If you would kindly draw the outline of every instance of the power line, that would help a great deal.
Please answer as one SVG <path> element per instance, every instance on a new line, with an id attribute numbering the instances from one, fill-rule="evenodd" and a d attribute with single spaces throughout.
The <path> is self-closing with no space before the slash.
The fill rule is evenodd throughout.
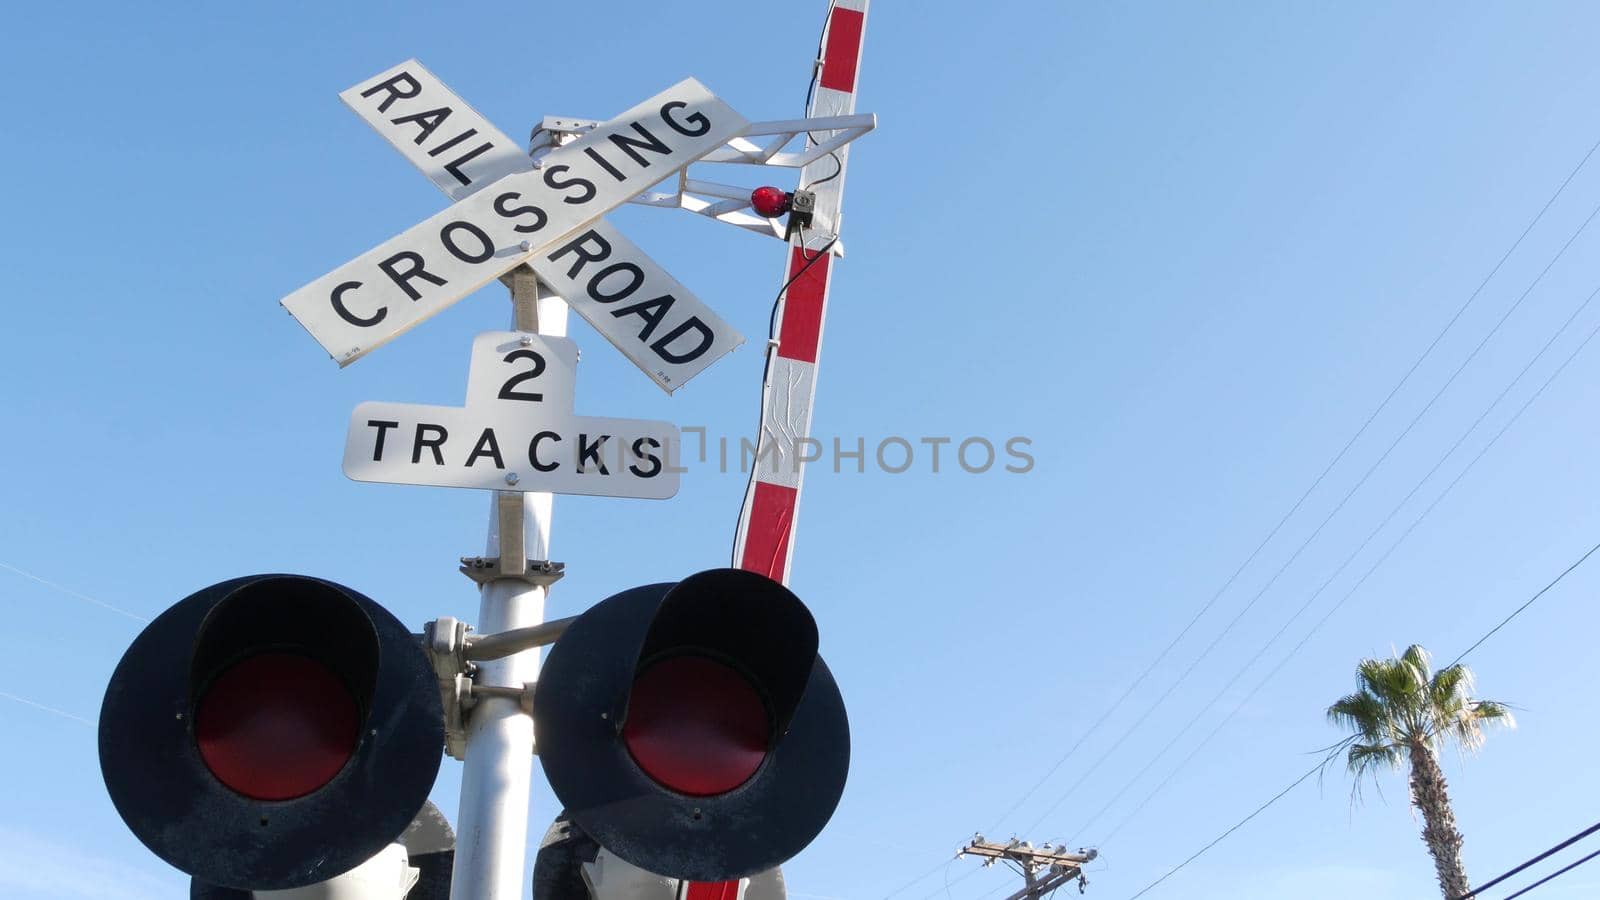
<path id="1" fill-rule="evenodd" d="M 1570 864 L 1514 893 L 1508 895 L 1502 900 L 1512 900 L 1523 895 L 1544 884 L 1590 861 L 1600 855 L 1600 850 L 1596 850 Z"/>
<path id="2" fill-rule="evenodd" d="M 1597 544 L 1565 570 L 1560 576 L 1531 597 L 1460 654 L 1450 665 L 1455 665 L 1475 650 L 1490 637 L 1523 612 L 1570 572 L 1584 562 L 1597 551 L 1600 551 L 1600 544 Z"/>
<path id="3" fill-rule="evenodd" d="M 1366 581 L 1400 544 L 1397 540 L 1385 553 L 1352 587 L 1301 639 L 1252 689 L 1229 713 L 1135 808 L 1099 843 L 1102 847 L 1136 817 L 1154 796 L 1160 793 L 1231 720 L 1290 661 L 1319 629 Z M 1591 556 L 1600 550 L 1600 542 L 1589 548 L 1580 558 L 1537 592 L 1519 610 L 1528 608 L 1532 601 L 1541 597 Z M 1409 534 L 1445 495 L 1443 491 L 1407 530 L 1404 536 Z M 1484 641 L 1486 635 L 1455 659 L 1457 663 Z M 1503 622 L 1491 630 L 1491 634 L 1503 626 Z M 1459 481 L 1465 470 L 1454 480 Z"/>
<path id="4" fill-rule="evenodd" d="M 1107 842 L 1125 827 L 1235 716 L 1299 651 L 1333 614 L 1346 603 L 1454 488 L 1600 332 L 1598 324 L 1529 397 L 1398 538 L 1349 589 L 1307 632 L 1293 648 L 1252 689 L 1234 708 L 1107 836 L 1103 844 Z M 1457 663 L 1559 582 L 1596 552 L 1600 547 L 1597 543 L 1520 607 L 1456 658 Z M 1305 610 L 1304 605 L 1290 621 Z"/>
<path id="5" fill-rule="evenodd" d="M 1540 209 L 1469 296 L 1461 305 L 1375 409 L 1295 502 L 1247 557 L 1191 618 L 1171 641 L 1157 655 L 1140 674 L 1119 696 L 1106 711 L 1089 726 L 1063 755 L 1050 766 L 1042 777 L 1031 786 L 998 817 L 994 830 L 998 829 L 1000 825 L 1042 786 L 1083 744 L 1112 715 L 1120 708 L 1127 699 L 1149 676 L 1225 592 L 1232 586 L 1243 571 L 1250 565 L 1317 488 L 1321 485 L 1327 476 L 1345 457 L 1351 448 L 1363 435 L 1404 386 L 1476 299 L 1509 258 L 1523 242 L 1580 171 L 1600 148 L 1600 141 L 1596 141 L 1569 173 Z M 1529 292 L 1541 280 L 1551 265 L 1563 255 L 1572 242 L 1594 217 L 1592 212 L 1589 218 L 1568 241 L 1529 287 Z M 1527 295 L 1527 290 L 1485 338 L 1485 342 L 1493 335 Z M 1439 397 L 1437 393 L 1431 402 L 1417 416 L 1401 435 L 1401 440 Z M 1353 490 L 1351 494 L 1362 485 L 1371 474 L 1371 468 Z M 1483 348 L 1481 343 L 1467 359 L 1468 363 Z M 1459 368 L 1444 385 L 1446 389 L 1460 372 Z M 1393 443 L 1379 461 L 1380 464 L 1393 448 Z M 1066 799 L 1063 798 L 1051 807 L 1051 811 Z M 1313 537 L 1322 529 L 1320 525 Z M 1074 789 L 1069 787 L 1068 796 Z M 1347 493 L 1345 500 L 1350 499 Z M 1600 207 L 1595 211 L 1600 212 Z"/>
<path id="6" fill-rule="evenodd" d="M 975 868 L 960 876 L 952 880 L 947 878 L 943 887 L 923 896 L 920 900 L 930 900 L 942 894 L 949 895 L 949 888 L 968 878 L 982 870 L 981 868 Z M 948 877 L 948 866 L 955 861 L 951 859 L 950 863 L 946 863 L 946 873 Z"/>
<path id="7" fill-rule="evenodd" d="M 983 900 L 1005 890 L 1009 885 L 1003 882 L 975 897 L 970 900 Z"/>
<path id="8" fill-rule="evenodd" d="M 149 619 L 100 600 L 70 589 L 17 567 L 4 562 L 0 562 L 0 568 L 11 572 L 57 591 L 145 624 L 149 623 Z"/>
<path id="9" fill-rule="evenodd" d="M 1232 631 L 1243 618 L 1277 582 L 1279 579 L 1314 541 L 1371 477 L 1438 401 L 1476 357 L 1510 317 L 1521 305 L 1576 240 L 1600 214 L 1600 204 L 1596 204 L 1589 215 L 1573 233 L 1510 307 L 1503 314 L 1422 408 L 1415 414 L 1407 425 L 1374 462 L 1370 465 L 1359 479 L 1347 490 L 1339 501 L 1295 550 L 1278 568 L 1271 577 L 1197 656 L 1191 661 L 1187 667 L 1145 711 L 1134 723 L 1127 728 L 1107 750 L 1103 752 L 1063 794 L 1057 798 L 1027 830 L 1034 831 L 1081 786 L 1106 761 L 1114 755 L 1116 751 L 1187 679 L 1193 672 Z M 1411 498 L 1409 493 L 1406 498 L 1390 514 L 1390 518 Z M 1356 552 L 1359 553 L 1376 534 L 1376 529 Z M 1435 467 L 1435 471 L 1454 450 L 1453 446 Z M 1413 495 L 1431 475 L 1431 472 L 1412 491 Z M 1548 342 L 1536 357 L 1541 356 L 1549 346 Z M 1457 446 L 1468 435 L 1464 434 L 1457 442 Z M 1378 531 L 1387 523 L 1387 519 L 1380 525 Z M 1354 553 L 1345 565 L 1354 559 Z M 1565 330 L 1565 323 L 1560 330 Z M 1487 409 L 1483 415 L 1489 414 Z M 1500 400 L 1497 396 L 1495 403 Z"/>
<path id="10" fill-rule="evenodd" d="M 1129 900 L 1136 900 L 1186 866 L 1261 813 L 1321 769 L 1327 760 L 1325 759 L 1302 775 L 1274 796 L 1181 863 L 1174 867 L 1132 896 Z"/>
<path id="11" fill-rule="evenodd" d="M 45 705 L 11 693 L 0 691 L 0 697 L 31 707 L 86 725 L 94 727 L 95 723 L 81 717 L 57 708 Z"/>
<path id="12" fill-rule="evenodd" d="M 1470 900 L 1482 892 L 1517 874 L 1575 843 L 1595 833 L 1600 831 L 1600 823 L 1596 823 L 1550 848 L 1454 899 L 1455 900 Z M 1589 856 L 1554 874 L 1543 880 L 1548 880 L 1588 860 Z M 1516 894 L 1509 895 L 1506 900 L 1532 889 L 1543 883 L 1542 881 L 1529 886 Z"/>
<path id="13" fill-rule="evenodd" d="M 1229 828 L 1216 838 L 1212 840 L 1191 856 L 1173 868 L 1129 898 L 1129 900 L 1134 900 L 1143 895 L 1166 879 L 1191 863 L 1213 847 L 1275 803 L 1312 775 L 1323 769 L 1330 760 L 1334 757 L 1332 753 L 1322 759 L 1318 764 L 1297 778 L 1267 801 L 1231 827 Z M 1532 600 L 1541 596 L 1563 580 L 1573 571 L 1577 568 L 1576 564 L 1567 567 L 1564 571 L 1533 596 Z M 1597 544 L 1580 558 L 1579 562 L 1596 552 L 1596 550 L 1600 550 L 1600 544 Z M 1480 891 L 1498 882 L 1498 879 L 1482 886 L 1478 890 Z M 1323 619 L 1318 622 L 1318 627 L 1333 612 L 1330 610 L 1328 615 L 1325 615 Z M 1293 650 L 1292 653 L 1285 657 L 1285 661 L 1293 656 Z M 1513 874 L 1521 868 L 1507 874 Z M 1600 829 L 1600 824 L 1595 827 Z M 1482 640 L 1476 642 L 1481 644 Z M 1223 724 L 1227 724 L 1225 719 Z M 1462 900 L 1462 898 L 1457 898 L 1457 900 Z M 1491 634 L 1494 630 L 1495 629 L 1491 629 Z M 1310 632 L 1306 637 L 1309 638 Z M 1279 663 L 1281 668 L 1282 662 Z M 1246 702 L 1250 699 L 1247 697 Z M 1235 710 L 1237 713 L 1238 706 Z M 1276 670 L 1271 674 L 1275 674 Z M 1496 628 L 1501 627 L 1497 625 Z M 1242 707 L 1243 703 L 1239 705 Z"/>
<path id="14" fill-rule="evenodd" d="M 918 883 L 939 872 L 941 868 L 946 869 L 954 862 L 955 856 L 936 865 L 885 895 L 881 900 L 887 900 L 903 892 Z"/>
<path id="15" fill-rule="evenodd" d="M 1546 341 L 1537 352 L 1505 386 L 1446 451 L 1409 491 L 1372 530 L 1361 543 L 1306 600 L 1263 645 L 1261 649 L 1250 655 L 1246 662 L 1208 703 L 1199 709 L 1193 717 L 1151 758 L 1149 762 L 1127 781 L 1117 793 L 1081 827 L 1069 835 L 1068 840 L 1088 830 L 1164 756 L 1176 745 L 1233 686 L 1277 641 L 1288 629 L 1357 558 L 1400 512 L 1445 463 L 1479 427 L 1528 373 L 1600 294 L 1600 288 L 1595 288 Z M 1442 500 L 1471 468 L 1499 439 L 1560 373 L 1593 338 L 1600 327 L 1596 327 L 1578 346 L 1557 369 L 1553 371 L 1495 435 L 1430 504 L 1380 558 L 1378 562 L 1363 575 L 1330 611 L 1336 611 L 1394 551 Z M 1281 662 L 1246 698 L 1246 702 L 1283 666 Z M 1321 620 L 1296 647 L 1297 651 L 1321 625 Z M 1193 758 L 1192 754 L 1180 764 L 1179 769 Z M 1201 744 L 1207 743 L 1215 734 L 1214 730 Z M 1232 718 L 1231 712 L 1223 724 Z M 1125 819 L 1118 829 L 1127 823 Z M 1514 613 L 1506 621 L 1518 614 Z M 1326 614 L 1322 621 L 1326 621 Z"/>

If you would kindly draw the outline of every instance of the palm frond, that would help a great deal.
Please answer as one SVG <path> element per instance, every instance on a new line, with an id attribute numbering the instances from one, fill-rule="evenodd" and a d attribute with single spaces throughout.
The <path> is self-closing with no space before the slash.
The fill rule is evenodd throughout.
<path id="1" fill-rule="evenodd" d="M 1398 739 L 1419 732 L 1423 727 L 1421 711 L 1425 705 L 1422 688 L 1426 681 L 1419 683 L 1414 676 L 1412 668 L 1402 659 L 1365 659 L 1358 666 L 1358 679 L 1363 688 L 1381 701 L 1390 733 Z"/>
<path id="2" fill-rule="evenodd" d="M 1476 752 L 1485 742 L 1485 726 L 1515 728 L 1515 721 L 1509 709 L 1505 705 L 1492 701 L 1467 701 L 1440 732 L 1440 738 L 1449 737 L 1466 753 Z"/>
<path id="3" fill-rule="evenodd" d="M 1457 663 L 1435 672 L 1428 686 L 1430 697 L 1437 704 L 1442 704 L 1452 697 L 1468 698 L 1476 690 L 1475 678 L 1471 670 L 1461 664 Z"/>
<path id="4" fill-rule="evenodd" d="M 1432 670 L 1432 658 L 1430 653 L 1420 645 L 1412 644 L 1399 656 L 1398 660 L 1402 665 L 1411 680 L 1412 690 L 1421 690 L 1426 688 L 1431 680 Z"/>
<path id="5" fill-rule="evenodd" d="M 1347 766 L 1357 775 L 1376 775 L 1380 770 L 1387 769 L 1396 770 L 1401 768 L 1406 760 L 1406 755 L 1402 749 L 1392 744 L 1376 744 L 1356 743 L 1351 745 L 1347 753 Z"/>
<path id="6" fill-rule="evenodd" d="M 1470 671 L 1457 663 L 1435 673 L 1426 688 L 1426 703 L 1424 711 L 1427 738 L 1436 751 L 1441 751 L 1446 738 L 1458 734 L 1469 749 L 1475 743 L 1469 728 L 1462 732 L 1463 717 L 1467 715 L 1471 703 L 1470 692 L 1472 679 Z"/>
<path id="7" fill-rule="evenodd" d="M 1359 740 L 1359 735 L 1347 736 L 1332 744 L 1312 752 L 1320 754 L 1322 758 L 1318 765 L 1317 777 L 1320 792 L 1324 777 L 1334 760 L 1344 755 L 1347 748 Z"/>
<path id="8" fill-rule="evenodd" d="M 1326 714 L 1330 722 L 1354 733 L 1367 742 L 1376 742 L 1390 738 L 1391 731 L 1388 708 L 1382 700 L 1370 691 L 1364 690 L 1344 696 L 1326 709 Z"/>
<path id="9" fill-rule="evenodd" d="M 1498 701 L 1482 700 L 1473 701 L 1473 711 L 1475 715 L 1481 722 L 1509 728 L 1515 728 L 1516 724 L 1514 716 L 1509 706 Z"/>
<path id="10" fill-rule="evenodd" d="M 1377 775 L 1383 770 L 1397 770 L 1403 767 L 1407 756 L 1398 746 L 1388 743 L 1357 743 L 1351 744 L 1346 755 L 1347 768 L 1354 776 L 1352 787 L 1352 803 L 1359 802 L 1362 783 L 1370 776 L 1376 785 Z"/>
<path id="11" fill-rule="evenodd" d="M 1358 691 L 1339 699 L 1325 710 L 1329 720 L 1352 734 L 1346 761 L 1358 782 L 1384 768 L 1404 768 L 1407 749 L 1422 742 L 1438 753 L 1450 742 L 1471 753 L 1484 743 L 1486 726 L 1515 727 L 1510 708 L 1501 702 L 1474 699 L 1475 679 L 1470 669 L 1457 663 L 1433 672 L 1431 656 L 1423 646 L 1414 644 L 1386 659 L 1363 659 L 1357 666 Z"/>

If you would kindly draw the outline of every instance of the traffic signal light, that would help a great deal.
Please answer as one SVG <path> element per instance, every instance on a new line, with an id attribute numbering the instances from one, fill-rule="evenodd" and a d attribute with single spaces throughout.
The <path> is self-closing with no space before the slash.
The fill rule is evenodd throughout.
<path id="1" fill-rule="evenodd" d="M 416 637 L 376 602 L 336 583 L 296 575 L 260 575 L 226 581 L 203 589 L 166 610 L 138 636 L 118 664 L 105 695 L 98 727 L 101 769 L 113 804 L 135 835 L 161 858 L 206 885 L 246 891 L 294 888 L 328 880 L 366 861 L 399 837 L 423 807 L 440 765 L 443 734 L 441 699 L 432 668 Z"/>
<path id="2" fill-rule="evenodd" d="M 681 581 L 634 588 L 607 598 L 577 618 L 550 650 L 535 689 L 533 704 L 537 747 L 548 780 L 573 822 L 609 852 L 649 872 L 692 881 L 730 881 L 771 869 L 801 851 L 823 828 L 841 797 L 849 760 L 848 722 L 837 684 L 817 652 L 817 627 L 806 606 L 780 583 L 737 568 L 700 572 Z"/>

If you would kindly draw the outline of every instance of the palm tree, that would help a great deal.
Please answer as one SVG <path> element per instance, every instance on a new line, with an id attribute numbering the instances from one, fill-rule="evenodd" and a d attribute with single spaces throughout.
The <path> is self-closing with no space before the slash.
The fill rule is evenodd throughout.
<path id="1" fill-rule="evenodd" d="M 1438 761 L 1438 752 L 1449 743 L 1471 752 L 1483 745 L 1485 726 L 1515 724 L 1509 709 L 1501 703 L 1473 698 L 1474 681 L 1471 671 L 1458 663 L 1433 672 L 1431 656 L 1420 645 L 1412 645 L 1396 658 L 1363 660 L 1357 667 L 1358 689 L 1327 708 L 1329 721 L 1353 733 L 1337 746 L 1348 746 L 1346 762 L 1357 780 L 1354 792 L 1358 792 L 1361 779 L 1385 769 L 1400 770 L 1409 762 L 1411 801 L 1423 818 L 1422 837 L 1435 863 L 1437 877 L 1446 900 L 1462 897 L 1471 889 L 1460 856 L 1462 841 L 1449 800 L 1447 785 Z"/>

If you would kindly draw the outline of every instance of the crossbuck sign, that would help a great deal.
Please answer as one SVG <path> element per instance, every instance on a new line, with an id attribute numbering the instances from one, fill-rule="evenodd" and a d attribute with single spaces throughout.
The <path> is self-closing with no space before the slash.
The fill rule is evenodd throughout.
<path id="1" fill-rule="evenodd" d="M 643 254 L 598 219 L 609 211 L 743 133 L 749 123 L 693 79 L 686 79 L 533 163 L 485 185 L 467 174 L 478 161 L 489 167 L 507 155 L 494 152 L 496 142 L 510 143 L 485 123 L 468 125 L 421 154 L 402 149 L 442 186 L 456 180 L 452 194 L 473 190 L 452 206 L 287 296 L 281 303 L 342 366 L 354 361 L 516 266 L 537 260 L 567 297 L 586 298 L 599 307 L 632 299 L 645 345 L 666 362 L 690 356 L 688 348 L 706 344 L 702 357 L 718 342 L 718 333 L 703 315 L 665 323 L 671 304 L 652 301 L 648 288 L 673 289 L 658 266 L 647 269 L 630 259 Z M 421 94 L 424 76 L 441 88 L 419 65 L 351 91 L 376 105 L 369 121 L 394 109 L 394 104 Z M 415 128 L 412 144 L 425 145 L 459 108 L 467 111 L 462 119 L 482 119 L 463 104 L 390 116 L 387 126 Z M 582 298 L 573 307 L 584 313 Z"/>
<path id="2" fill-rule="evenodd" d="M 549 250 L 527 260 L 538 276 L 650 378 L 669 393 L 744 342 L 745 338 L 604 219 L 597 219 Z M 452 199 L 462 199 L 510 175 L 549 168 L 544 159 L 536 163 L 521 148 L 417 61 L 412 59 L 340 93 L 341 100 Z M 557 182 L 569 177 L 559 172 Z"/>
<path id="3" fill-rule="evenodd" d="M 768 220 L 742 221 L 749 192 L 686 177 L 692 162 L 802 166 L 833 153 L 874 124 L 871 116 L 750 123 L 691 78 L 604 123 L 583 123 L 580 136 L 534 157 L 515 143 L 415 60 L 409 60 L 341 92 L 341 99 L 454 202 L 450 207 L 287 296 L 281 303 L 342 367 L 524 263 L 659 386 L 670 393 L 744 342 L 745 338 L 602 217 L 628 200 L 680 207 L 745 228 L 776 229 Z M 573 411 L 577 347 L 565 338 L 490 331 L 474 341 L 467 400 L 463 408 L 365 402 L 350 421 L 343 469 L 352 479 L 482 489 L 665 498 L 677 491 L 679 430 L 666 422 L 578 417 Z M 802 154 L 782 151 L 786 142 L 804 133 L 812 142 Z M 647 192 L 670 179 L 678 184 L 671 195 Z M 816 129 L 829 136 L 815 144 Z"/>

